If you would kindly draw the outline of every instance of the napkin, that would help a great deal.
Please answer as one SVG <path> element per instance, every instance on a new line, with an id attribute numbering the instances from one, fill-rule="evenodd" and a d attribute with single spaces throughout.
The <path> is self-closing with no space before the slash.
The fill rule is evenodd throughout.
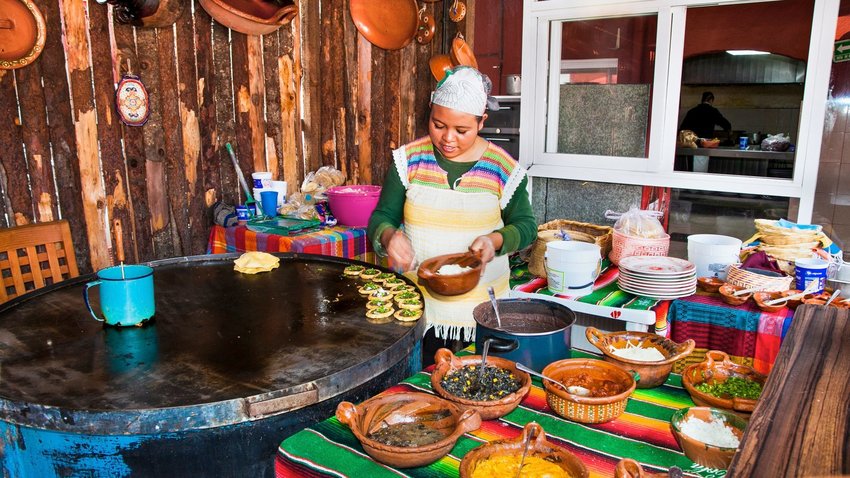
<path id="1" fill-rule="evenodd" d="M 242 273 L 251 274 L 255 274 L 261 272 L 267 272 L 279 267 L 279 258 L 273 255 L 264 252 L 252 251 L 243 254 L 234 261 L 234 270 Z"/>

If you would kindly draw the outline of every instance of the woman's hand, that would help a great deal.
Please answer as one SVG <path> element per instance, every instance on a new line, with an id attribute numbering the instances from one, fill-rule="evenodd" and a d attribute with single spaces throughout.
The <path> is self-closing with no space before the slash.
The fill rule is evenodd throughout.
<path id="1" fill-rule="evenodd" d="M 479 256 L 483 264 L 487 264 L 495 257 L 497 249 L 501 248 L 503 240 L 502 235 L 498 233 L 492 233 L 480 236 L 475 239 L 469 247 L 469 250 Z"/>
<path id="2" fill-rule="evenodd" d="M 402 231 L 398 230 L 392 231 L 388 230 L 385 237 L 384 246 L 390 259 L 392 267 L 401 272 L 405 272 L 414 269 L 415 265 L 415 254 L 411 243 L 409 239 Z"/>

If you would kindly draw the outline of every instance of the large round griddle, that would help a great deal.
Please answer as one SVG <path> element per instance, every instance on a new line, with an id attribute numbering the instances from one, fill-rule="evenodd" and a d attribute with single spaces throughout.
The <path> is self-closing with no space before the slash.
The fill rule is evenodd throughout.
<path id="1" fill-rule="evenodd" d="M 88 431 L 95 422 L 99 433 L 161 433 L 237 423 L 304 407 L 331 398 L 370 380 L 407 357 L 424 329 L 424 318 L 411 326 L 396 321 L 376 326 L 365 319 L 365 299 L 356 291 L 363 281 L 342 276 L 343 268 L 357 261 L 301 254 L 277 254 L 281 259 L 280 268 L 251 276 L 233 271 L 233 261 L 239 254 L 177 258 L 153 263 L 157 315 L 145 327 L 109 328 L 91 318 L 81 295 L 92 275 L 68 281 L 23 296 L 0 308 L 0 419 L 18 424 L 67 431 Z M 92 305 L 99 312 L 97 288 L 92 289 Z"/>

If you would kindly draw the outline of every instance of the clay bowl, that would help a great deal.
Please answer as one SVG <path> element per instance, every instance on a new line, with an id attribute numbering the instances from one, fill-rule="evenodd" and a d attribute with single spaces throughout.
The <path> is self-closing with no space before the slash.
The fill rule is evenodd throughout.
<path id="1" fill-rule="evenodd" d="M 780 311 L 786 307 L 788 301 L 786 300 L 773 305 L 767 305 L 766 302 L 777 299 L 780 299 L 784 297 L 783 292 L 757 292 L 753 294 L 753 298 L 757 306 L 763 311 L 771 313 Z"/>
<path id="2" fill-rule="evenodd" d="M 711 293 L 716 293 L 719 291 L 720 287 L 727 283 L 724 281 L 716 277 L 699 277 L 697 280 L 697 285 L 700 290 Z"/>
<path id="3" fill-rule="evenodd" d="M 377 461 L 398 468 L 407 468 L 427 465 L 446 455 L 453 447 L 460 436 L 464 433 L 478 429 L 481 423 L 480 415 L 474 410 L 462 411 L 454 405 L 434 395 L 416 392 L 405 392 L 375 396 L 359 405 L 344 401 L 339 404 L 336 411 L 336 418 L 349 427 L 368 455 Z M 398 423 L 416 423 L 442 434 L 443 438 L 429 444 L 408 447 L 388 445 L 372 439 L 367 436 L 386 426 Z"/>
<path id="4" fill-rule="evenodd" d="M 691 407 L 678 410 L 671 416 L 671 427 L 676 440 L 686 456 L 695 463 L 709 468 L 720 469 L 727 469 L 738 447 L 723 447 L 703 442 L 682 432 L 681 423 L 689 417 L 699 419 L 707 422 L 711 421 L 722 420 L 728 428 L 730 428 L 740 442 L 747 424 L 745 420 L 731 412 L 707 407 Z"/>
<path id="5" fill-rule="evenodd" d="M 455 355 L 448 349 L 442 348 L 435 353 L 435 367 L 431 375 L 431 382 L 434 392 L 440 396 L 455 403 L 462 410 L 477 410 L 482 420 L 492 420 L 503 416 L 514 410 L 529 391 L 531 386 L 531 379 L 528 373 L 517 370 L 516 365 L 513 361 L 497 357 L 488 356 L 487 361 L 488 365 L 508 370 L 520 381 L 520 389 L 497 400 L 487 401 L 479 401 L 466 399 L 449 393 L 441 384 L 444 377 L 448 374 L 463 367 L 470 365 L 480 366 L 482 356 L 478 355 L 459 357 Z"/>
<path id="6" fill-rule="evenodd" d="M 694 340 L 690 339 L 680 344 L 661 336 L 651 333 L 625 331 L 604 333 L 593 327 L 587 327 L 586 332 L 586 339 L 603 353 L 603 360 L 617 365 L 626 370 L 636 372 L 637 388 L 652 388 L 663 384 L 671 372 L 674 362 L 690 354 L 695 346 Z M 639 361 L 624 358 L 613 354 L 612 349 L 621 349 L 626 347 L 630 344 L 642 348 L 653 348 L 659 351 L 666 359 L 654 362 Z"/>
<path id="7" fill-rule="evenodd" d="M 789 308 L 794 310 L 801 304 L 802 304 L 806 296 L 795 299 L 788 300 L 785 305 Z M 798 294 L 803 291 L 795 289 L 783 291 L 780 293 L 785 297 Z"/>
<path id="8" fill-rule="evenodd" d="M 615 419 L 621 415 L 625 409 L 628 398 L 637 386 L 631 374 L 618 366 L 602 360 L 588 359 L 563 359 L 550 364 L 543 369 L 542 374 L 563 384 L 574 385 L 573 381 L 582 376 L 589 379 L 591 383 L 585 382 L 592 393 L 599 391 L 599 385 L 604 381 L 613 381 L 619 391 L 613 395 L 598 397 L 577 395 L 567 392 L 565 387 L 556 385 L 547 380 L 543 381 L 548 404 L 553 411 L 570 420 L 582 423 L 604 423 Z"/>
<path id="9" fill-rule="evenodd" d="M 699 142 L 700 142 L 700 146 L 704 148 L 716 148 L 719 146 L 720 140 L 718 139 L 700 139 Z"/>
<path id="10" fill-rule="evenodd" d="M 727 304 L 735 306 L 744 304 L 754 294 L 750 293 L 738 296 L 733 295 L 735 291 L 744 289 L 743 288 L 728 283 L 720 287 L 718 291 L 721 295 L 722 300 Z"/>
<path id="11" fill-rule="evenodd" d="M 443 54 L 439 54 L 431 57 L 429 64 L 432 74 L 438 83 L 444 78 L 447 72 L 453 68 L 452 59 L 447 55 Z"/>
<path id="12" fill-rule="evenodd" d="M 698 390 L 695 386 L 704 382 L 715 383 L 724 381 L 733 376 L 755 381 L 763 385 L 767 377 L 748 366 L 738 364 L 731 362 L 728 355 L 721 351 L 710 350 L 706 353 L 706 357 L 703 362 L 686 367 L 682 375 L 682 384 L 691 396 L 692 400 L 698 405 L 719 408 L 732 411 L 744 418 L 748 419 L 756 405 L 757 400 L 736 397 L 724 398 L 714 396 Z"/>
<path id="13" fill-rule="evenodd" d="M 295 2 L 287 2 L 284 6 L 279 6 L 273 3 L 259 0 L 200 0 L 201 6 L 218 22 L 236 31 L 250 35 L 264 35 L 275 31 L 297 15 L 298 8 Z"/>
<path id="14" fill-rule="evenodd" d="M 632 459 L 624 458 L 619 460 L 615 467 L 614 474 L 614 478 L 668 478 L 670 474 L 663 473 L 659 474 L 646 472 L 638 462 Z"/>
<path id="15" fill-rule="evenodd" d="M 589 473 L 586 467 L 579 458 L 562 448 L 551 444 L 546 439 L 545 432 L 541 426 L 534 422 L 526 424 L 521 435 L 514 440 L 499 440 L 479 446 L 466 454 L 461 461 L 459 468 L 460 478 L 471 478 L 479 466 L 486 466 L 487 460 L 510 458 L 510 463 L 517 463 L 521 460 L 526 441 L 531 436 L 526 456 L 535 457 L 548 461 L 558 466 L 565 471 L 568 476 L 576 478 L 587 478 Z M 503 468 L 499 469 L 505 473 L 501 476 L 514 476 L 516 470 Z"/>
<path id="16" fill-rule="evenodd" d="M 449 254 L 433 257 L 423 262 L 417 272 L 419 279 L 434 293 L 447 296 L 459 295 L 470 291 L 477 285 L 483 270 L 483 264 L 479 257 L 470 252 Z M 438 272 L 442 266 L 454 264 L 463 267 L 469 267 L 470 269 L 459 274 L 439 274 Z"/>

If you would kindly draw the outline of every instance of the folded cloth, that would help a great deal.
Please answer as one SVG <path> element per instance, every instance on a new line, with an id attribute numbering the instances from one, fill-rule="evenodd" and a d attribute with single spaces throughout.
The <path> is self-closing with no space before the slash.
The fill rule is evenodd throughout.
<path id="1" fill-rule="evenodd" d="M 777 273 L 781 275 L 786 275 L 779 266 L 777 261 L 769 256 L 768 254 L 762 251 L 758 251 L 748 256 L 743 262 L 741 266 L 742 269 L 756 269 L 769 271 Z"/>
<path id="2" fill-rule="evenodd" d="M 255 274 L 261 272 L 267 272 L 279 267 L 280 258 L 265 252 L 251 251 L 243 254 L 234 261 L 234 270 L 242 273 L 251 274 Z"/>

